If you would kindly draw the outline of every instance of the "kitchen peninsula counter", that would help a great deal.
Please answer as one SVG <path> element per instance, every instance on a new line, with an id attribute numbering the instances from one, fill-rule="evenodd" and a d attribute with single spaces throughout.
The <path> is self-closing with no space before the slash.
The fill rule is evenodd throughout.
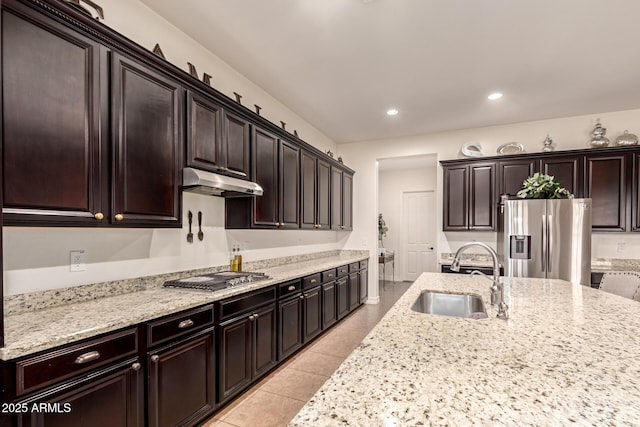
<path id="1" fill-rule="evenodd" d="M 122 284 L 107 284 L 114 288 L 121 286 L 128 289 L 138 286 L 136 291 L 73 302 L 75 298 L 86 298 L 89 291 L 83 290 L 84 286 L 30 294 L 25 299 L 63 299 L 68 303 L 5 316 L 5 346 L 0 349 L 0 360 L 11 360 L 55 347 L 141 323 L 226 298 L 355 262 L 369 258 L 367 251 L 338 251 L 333 255 L 317 257 L 301 255 L 292 262 L 283 262 L 276 266 L 266 261 L 247 263 L 247 271 L 259 271 L 268 275 L 270 279 L 213 292 L 188 289 L 162 288 L 164 280 L 197 275 L 227 269 L 223 267 L 212 268 L 208 271 L 199 270 L 145 278 L 127 280 Z"/>
<path id="2" fill-rule="evenodd" d="M 640 353 L 640 303 L 601 291 L 559 280 L 539 279 L 505 279 L 511 318 L 505 321 L 495 317 L 496 311 L 488 304 L 489 292 L 488 282 L 482 278 L 463 275 L 423 273 L 291 422 L 290 426 L 320 425 L 325 426 L 504 425 L 565 425 L 580 426 L 603 425 L 637 425 L 640 418 L 640 365 L 636 356 Z M 480 294 L 483 298 L 489 315 L 487 319 L 475 320 L 417 313 L 409 308 L 424 289 Z"/>

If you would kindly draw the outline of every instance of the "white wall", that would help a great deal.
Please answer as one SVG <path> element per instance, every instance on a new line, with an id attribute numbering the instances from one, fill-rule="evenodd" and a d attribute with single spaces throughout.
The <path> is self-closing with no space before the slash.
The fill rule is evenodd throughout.
<path id="1" fill-rule="evenodd" d="M 367 249 L 375 253 L 377 246 L 378 170 L 376 164 L 377 159 L 436 154 L 439 161 L 461 157 L 460 148 L 465 142 L 474 141 L 481 142 L 484 155 L 494 155 L 501 144 L 508 142 L 521 142 L 527 152 L 542 152 L 542 142 L 548 133 L 555 142 L 556 151 L 589 147 L 590 134 L 598 118 L 608 130 L 607 134 L 612 140 L 626 129 L 633 133 L 640 134 L 640 109 L 617 112 L 606 112 L 596 115 L 580 116 L 499 126 L 470 129 L 386 140 L 366 141 L 339 145 L 339 153 L 350 167 L 357 171 L 354 177 L 354 229 L 347 241 L 346 248 Z M 595 233 L 592 242 L 593 257 L 640 259 L 640 233 Z M 453 252 L 463 243 L 474 240 L 495 245 L 496 234 L 492 232 L 462 233 L 443 233 L 442 228 L 442 167 L 437 167 L 437 180 L 438 222 L 436 226 L 439 231 L 438 253 Z M 371 267 L 369 280 L 375 283 L 378 279 L 378 270 Z M 617 251 L 617 242 L 624 242 L 623 252 Z"/>
<path id="2" fill-rule="evenodd" d="M 406 261 L 401 250 L 403 226 L 403 196 L 404 192 L 427 191 L 435 191 L 437 182 L 437 167 L 434 161 L 422 168 L 396 170 L 379 170 L 378 181 L 378 212 L 382 214 L 388 229 L 387 236 L 383 238 L 385 249 L 395 250 L 395 264 L 396 268 L 395 279 L 401 280 L 403 269 Z M 387 275 L 390 280 L 392 274 L 387 270 Z M 435 203 L 432 209 L 440 210 Z"/>
<path id="3" fill-rule="evenodd" d="M 226 264 L 230 245 L 241 242 L 247 249 L 242 253 L 244 261 L 338 249 L 344 245 L 347 233 L 331 231 L 261 230 L 224 231 L 224 199 L 184 193 L 183 229 L 100 229 L 4 227 L 3 239 L 4 269 L 4 290 L 7 295 L 171 272 Z M 275 123 L 285 121 L 289 131 L 297 130 L 301 138 L 320 149 L 336 151 L 335 143 L 263 90 L 232 69 L 220 59 L 136 0 L 111 0 L 101 3 L 106 17 L 104 23 L 150 50 L 159 43 L 167 60 L 188 72 L 187 62 L 193 62 L 201 76 L 204 71 L 213 76 L 212 86 L 233 99 L 233 91 L 243 94 L 242 103 L 252 108 L 255 103 L 262 107 L 261 115 Z M 195 238 L 193 245 L 186 242 L 188 209 L 194 213 L 194 222 L 198 211 L 203 211 L 205 240 L 201 242 Z M 86 270 L 82 272 L 69 272 L 69 250 L 85 250 Z"/>

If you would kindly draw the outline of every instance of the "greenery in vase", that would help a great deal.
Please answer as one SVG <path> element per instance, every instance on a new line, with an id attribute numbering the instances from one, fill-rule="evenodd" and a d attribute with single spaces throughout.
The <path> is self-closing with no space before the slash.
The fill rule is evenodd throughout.
<path id="1" fill-rule="evenodd" d="M 381 240 L 386 234 L 388 230 L 388 229 L 382 215 L 381 212 L 378 216 L 378 222 L 379 240 Z"/>
<path id="2" fill-rule="evenodd" d="M 518 198 L 541 199 L 551 199 L 572 198 L 575 196 L 564 188 L 560 186 L 560 183 L 552 176 L 544 174 L 536 173 L 534 175 L 524 180 L 522 189 L 517 194 Z"/>

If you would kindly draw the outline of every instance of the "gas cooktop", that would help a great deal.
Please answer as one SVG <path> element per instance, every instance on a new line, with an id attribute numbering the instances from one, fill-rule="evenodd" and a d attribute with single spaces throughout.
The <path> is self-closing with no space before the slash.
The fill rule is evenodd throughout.
<path id="1" fill-rule="evenodd" d="M 269 279 L 266 274 L 257 272 L 239 272 L 223 271 L 214 273 L 166 281 L 163 285 L 164 287 L 196 289 L 209 291 L 211 292 Z"/>

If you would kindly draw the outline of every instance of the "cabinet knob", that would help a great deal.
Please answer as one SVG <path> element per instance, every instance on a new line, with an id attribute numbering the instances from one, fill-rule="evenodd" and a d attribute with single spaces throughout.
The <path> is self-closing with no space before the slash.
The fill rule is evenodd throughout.
<path id="1" fill-rule="evenodd" d="M 98 212 L 94 214 L 94 218 L 99 221 L 103 220 L 104 218 L 104 214 L 100 212 Z"/>
<path id="2" fill-rule="evenodd" d="M 115 217 L 116 221 L 122 221 L 124 218 L 123 214 L 116 214 Z"/>
<path id="3" fill-rule="evenodd" d="M 305 298 L 304 295 L 300 295 L 299 297 L 300 299 L 304 299 Z"/>
<path id="4" fill-rule="evenodd" d="M 321 224 L 317 224 L 317 228 L 319 229 L 323 227 L 322 226 Z"/>
<path id="5" fill-rule="evenodd" d="M 131 365 L 133 366 L 131 366 L 134 371 L 137 371 L 141 369 L 141 364 L 137 362 L 136 362 Z"/>
<path id="6" fill-rule="evenodd" d="M 289 291 L 294 291 L 296 289 L 295 285 L 291 285 L 286 289 Z"/>
<path id="7" fill-rule="evenodd" d="M 160 357 L 158 355 L 154 355 L 151 357 L 151 361 L 155 363 L 157 363 L 159 361 Z"/>
<path id="8" fill-rule="evenodd" d="M 249 320 L 254 320 L 255 318 L 255 314 L 254 316 L 253 314 L 249 316 Z"/>

